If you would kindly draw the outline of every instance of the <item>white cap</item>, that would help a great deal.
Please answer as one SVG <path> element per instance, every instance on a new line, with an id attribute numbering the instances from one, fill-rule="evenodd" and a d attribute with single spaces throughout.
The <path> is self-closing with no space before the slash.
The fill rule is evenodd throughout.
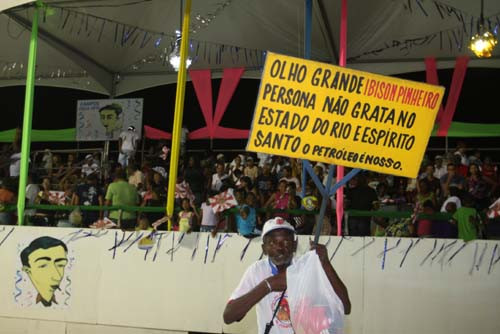
<path id="1" fill-rule="evenodd" d="M 262 233 L 262 237 L 263 239 L 265 235 L 274 230 L 281 229 L 285 229 L 291 231 L 295 234 L 295 230 L 293 226 L 288 222 L 284 219 L 280 217 L 276 217 L 266 221 L 266 222 L 263 227 Z"/>
<path id="2" fill-rule="evenodd" d="M 85 158 L 86 159 L 93 159 L 93 155 L 91 154 L 87 154 Z"/>

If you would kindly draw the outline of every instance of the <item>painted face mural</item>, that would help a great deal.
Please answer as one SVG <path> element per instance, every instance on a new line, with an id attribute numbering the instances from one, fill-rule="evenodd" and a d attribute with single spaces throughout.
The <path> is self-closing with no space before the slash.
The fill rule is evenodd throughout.
<path id="1" fill-rule="evenodd" d="M 66 267 L 68 263 L 68 259 L 67 255 L 68 251 L 66 244 L 60 240 L 48 236 L 44 236 L 36 239 L 31 242 L 28 247 L 22 250 L 20 257 L 23 266 L 23 270 L 28 276 L 38 293 L 36 299 L 36 303 L 41 303 L 46 307 L 50 306 L 54 303 L 58 304 L 54 293 L 60 289 L 60 284 L 63 279 Z"/>
<path id="2" fill-rule="evenodd" d="M 112 136 L 114 131 L 121 131 L 123 124 L 123 120 L 120 116 L 122 113 L 122 107 L 118 104 L 115 103 L 104 107 L 99 110 L 100 120 L 106 131 L 106 135 Z"/>

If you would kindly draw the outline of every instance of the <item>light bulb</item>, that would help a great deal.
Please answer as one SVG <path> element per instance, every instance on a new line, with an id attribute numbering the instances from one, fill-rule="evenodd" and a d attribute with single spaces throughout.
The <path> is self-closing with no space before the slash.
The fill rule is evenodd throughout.
<path id="1" fill-rule="evenodd" d="M 474 54 L 480 58 L 486 57 L 485 58 L 491 57 L 493 49 L 494 49 L 498 42 L 495 36 L 489 31 L 481 33 L 482 29 L 481 26 L 480 32 L 472 37 L 470 43 L 469 47 Z"/>

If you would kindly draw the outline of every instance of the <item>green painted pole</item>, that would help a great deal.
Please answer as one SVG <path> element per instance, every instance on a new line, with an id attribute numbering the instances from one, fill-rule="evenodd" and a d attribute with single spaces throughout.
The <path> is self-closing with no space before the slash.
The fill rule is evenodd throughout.
<path id="1" fill-rule="evenodd" d="M 29 49 L 29 53 L 26 84 L 25 99 L 23 122 L 22 137 L 21 151 L 20 172 L 18 198 L 18 224 L 23 226 L 24 220 L 25 202 L 27 181 L 28 175 L 31 138 L 34 92 L 36 64 L 38 33 L 38 27 L 39 11 L 43 4 L 38 0 L 35 5 L 32 26 Z"/>

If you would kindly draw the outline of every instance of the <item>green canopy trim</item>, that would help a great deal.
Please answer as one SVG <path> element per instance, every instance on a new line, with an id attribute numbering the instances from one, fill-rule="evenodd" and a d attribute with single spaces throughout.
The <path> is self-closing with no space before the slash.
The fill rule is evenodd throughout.
<path id="1" fill-rule="evenodd" d="M 70 129 L 48 130 L 32 130 L 31 137 L 31 142 L 72 142 L 76 141 L 76 128 L 68 128 Z M 0 142 L 13 142 L 16 130 L 12 129 L 10 130 L 0 131 Z"/>
<path id="2" fill-rule="evenodd" d="M 489 124 L 471 123 L 453 122 L 448 132 L 448 137 L 500 137 L 500 124 Z M 51 130 L 32 130 L 31 138 L 32 142 L 72 142 L 76 141 L 76 128 L 67 128 L 69 129 Z M 12 142 L 14 139 L 16 129 L 12 129 L 10 130 L 0 131 L 0 142 Z M 436 136 L 438 125 L 435 125 L 431 135 Z"/>
<path id="3" fill-rule="evenodd" d="M 452 122 L 448 132 L 448 137 L 500 137 L 500 124 L 488 124 L 472 123 Z M 431 136 L 436 136 L 438 125 L 436 124 L 432 132 Z"/>

